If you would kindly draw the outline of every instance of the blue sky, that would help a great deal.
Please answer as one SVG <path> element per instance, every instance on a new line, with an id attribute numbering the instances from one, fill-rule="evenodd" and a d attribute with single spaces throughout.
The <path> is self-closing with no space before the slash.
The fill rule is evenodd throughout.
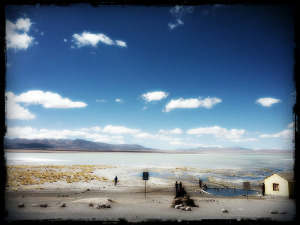
<path id="1" fill-rule="evenodd" d="M 116 7 L 91 7 L 87 5 L 75 5 L 68 7 L 46 6 L 6 6 L 7 73 L 6 78 L 7 114 L 6 118 L 8 138 L 55 138 L 80 139 L 117 144 L 139 144 L 150 148 L 171 149 L 205 147 L 242 147 L 254 149 L 268 148 L 293 149 L 293 115 L 292 110 L 295 100 L 295 92 L 293 79 L 294 17 L 293 7 L 286 5 L 247 6 L 243 5 L 177 6 L 155 7 L 136 6 Z"/>

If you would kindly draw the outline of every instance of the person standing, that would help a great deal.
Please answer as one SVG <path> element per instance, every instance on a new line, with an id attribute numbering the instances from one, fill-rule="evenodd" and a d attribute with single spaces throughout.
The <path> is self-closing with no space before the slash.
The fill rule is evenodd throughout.
<path id="1" fill-rule="evenodd" d="M 262 191 L 262 195 L 265 196 L 265 184 L 263 183 L 261 187 Z"/>
<path id="2" fill-rule="evenodd" d="M 201 189 L 202 186 L 202 181 L 199 177 L 199 185 Z"/>
<path id="3" fill-rule="evenodd" d="M 176 180 L 175 184 L 176 196 L 178 192 L 178 184 Z"/>
<path id="4" fill-rule="evenodd" d="M 115 180 L 115 186 L 117 184 L 118 180 L 117 175 L 114 180 Z"/>
<path id="5" fill-rule="evenodd" d="M 179 191 L 181 191 L 182 187 L 182 183 L 180 181 L 179 186 Z"/>

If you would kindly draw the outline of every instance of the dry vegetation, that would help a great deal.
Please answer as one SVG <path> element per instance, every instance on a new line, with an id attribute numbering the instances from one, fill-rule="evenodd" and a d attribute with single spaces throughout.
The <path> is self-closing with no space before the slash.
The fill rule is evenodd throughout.
<path id="1" fill-rule="evenodd" d="M 14 188 L 26 185 L 41 185 L 47 182 L 51 183 L 61 181 L 69 183 L 77 182 L 81 181 L 88 182 L 94 180 L 107 182 L 109 180 L 105 177 L 101 177 L 93 174 L 93 171 L 97 169 L 104 169 L 113 168 L 113 166 L 101 165 L 44 165 L 40 166 L 18 165 L 6 165 L 7 170 L 7 174 L 6 185 L 7 188 Z"/>

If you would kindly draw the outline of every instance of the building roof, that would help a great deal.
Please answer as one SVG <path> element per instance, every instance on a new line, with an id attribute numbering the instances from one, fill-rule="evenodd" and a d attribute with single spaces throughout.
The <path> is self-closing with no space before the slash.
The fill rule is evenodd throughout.
<path id="1" fill-rule="evenodd" d="M 294 173 L 292 172 L 284 172 L 280 173 L 275 173 L 265 178 L 266 179 L 275 174 L 288 181 L 288 182 L 292 182 L 296 181 L 294 179 Z"/>

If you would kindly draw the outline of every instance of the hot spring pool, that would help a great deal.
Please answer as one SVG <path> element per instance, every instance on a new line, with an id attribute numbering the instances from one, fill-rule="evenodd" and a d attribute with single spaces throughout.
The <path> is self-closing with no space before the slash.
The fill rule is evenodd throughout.
<path id="1" fill-rule="evenodd" d="M 243 189 L 235 189 L 235 190 L 231 188 L 223 189 L 225 188 L 221 189 L 209 188 L 205 190 L 205 191 L 213 195 L 218 196 L 224 196 L 233 197 L 238 196 L 247 195 L 247 191 L 246 191 Z M 258 191 L 254 190 L 249 190 L 248 193 L 248 195 L 255 195 L 259 193 Z"/>

